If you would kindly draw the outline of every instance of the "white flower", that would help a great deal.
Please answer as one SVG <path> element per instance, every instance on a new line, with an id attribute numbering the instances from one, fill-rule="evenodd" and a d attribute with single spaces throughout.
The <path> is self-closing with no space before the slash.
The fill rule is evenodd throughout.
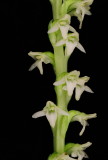
<path id="1" fill-rule="evenodd" d="M 53 22 L 53 26 L 48 30 L 48 34 L 55 32 L 59 30 L 60 30 L 63 38 L 66 39 L 67 37 L 68 30 L 69 31 L 75 32 L 76 31 L 73 27 L 69 25 L 70 23 L 71 16 L 67 14 L 64 16 L 64 17 L 58 20 L 56 20 Z"/>
<path id="2" fill-rule="evenodd" d="M 76 121 L 80 122 L 83 127 L 80 133 L 79 134 L 80 136 L 84 133 L 86 125 L 87 126 L 88 125 L 87 120 L 92 118 L 96 118 L 97 116 L 97 114 L 96 113 L 92 114 L 88 114 L 82 113 L 80 112 L 79 114 L 75 115 L 72 119 L 72 121 Z"/>
<path id="3" fill-rule="evenodd" d="M 71 157 L 68 156 L 70 155 L 61 154 L 63 155 L 61 155 L 54 160 L 75 160 Z"/>
<path id="4" fill-rule="evenodd" d="M 31 118 L 36 118 L 44 116 L 46 116 L 46 117 L 48 120 L 52 128 L 53 127 L 54 128 L 57 118 L 58 113 L 59 114 L 68 116 L 68 113 L 57 106 L 53 103 L 53 102 L 49 101 L 45 104 L 47 105 L 44 107 L 42 111 L 37 112 L 31 116 L 33 117 Z"/>
<path id="5" fill-rule="evenodd" d="M 67 90 L 69 96 L 72 96 L 74 88 L 76 87 L 76 79 L 79 77 L 80 73 L 81 72 L 75 70 L 73 71 L 69 73 L 68 73 L 62 77 L 59 81 L 54 82 L 53 86 L 54 85 L 56 86 L 63 85 L 63 90 Z"/>
<path id="6" fill-rule="evenodd" d="M 75 99 L 78 101 L 79 100 L 81 96 L 84 91 L 91 93 L 93 93 L 93 92 L 89 87 L 85 85 L 86 81 L 87 83 L 90 78 L 86 76 L 85 76 L 83 77 L 82 77 L 77 80 L 75 92 Z"/>
<path id="7" fill-rule="evenodd" d="M 79 28 L 83 27 L 82 26 L 82 23 L 85 15 L 91 15 L 91 12 L 88 10 L 90 10 L 90 6 L 93 2 L 93 0 L 81 0 L 83 1 L 75 2 L 73 6 L 74 8 L 75 6 L 76 10 L 74 13 L 75 17 L 76 15 L 79 21 L 80 21 L 80 25 Z"/>
<path id="8" fill-rule="evenodd" d="M 85 84 L 89 79 L 90 78 L 86 76 L 84 77 L 79 77 L 80 73 L 80 72 L 75 70 L 73 71 L 69 73 L 68 73 L 58 81 L 54 82 L 55 87 L 56 86 L 63 85 L 63 88 L 62 89 L 67 91 L 68 95 L 71 96 L 73 95 L 74 88 L 75 90 L 75 99 L 78 100 L 80 99 L 82 93 L 85 91 L 92 93 L 94 92 L 87 86 L 85 86 Z"/>
<path id="9" fill-rule="evenodd" d="M 78 32 L 73 32 L 75 33 L 70 33 L 68 34 L 66 39 L 63 39 L 57 42 L 56 45 L 57 46 L 65 45 L 65 55 L 70 56 L 74 50 L 76 46 L 80 51 L 81 51 L 85 53 L 85 51 L 83 47 L 79 42 L 79 36 Z"/>
<path id="10" fill-rule="evenodd" d="M 70 154 L 71 155 L 73 159 L 71 160 L 76 160 L 77 157 L 77 160 L 82 160 L 84 158 L 88 158 L 88 155 L 83 151 L 90 146 L 91 146 L 92 143 L 90 142 L 88 142 L 84 144 L 73 144 L 75 143 L 67 144 L 65 147 L 66 153 Z"/>
<path id="11" fill-rule="evenodd" d="M 43 74 L 43 70 L 42 63 L 43 62 L 46 64 L 50 63 L 53 64 L 53 54 L 50 52 L 29 52 L 28 55 L 31 56 L 35 61 L 36 59 L 36 62 L 32 64 L 30 68 L 29 67 L 29 71 L 33 70 L 36 66 L 39 70 L 41 74 Z"/>

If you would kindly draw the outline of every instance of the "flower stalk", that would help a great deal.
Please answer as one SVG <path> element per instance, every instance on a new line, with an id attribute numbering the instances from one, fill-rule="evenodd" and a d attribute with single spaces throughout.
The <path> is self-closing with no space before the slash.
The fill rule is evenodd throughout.
<path id="1" fill-rule="evenodd" d="M 56 97 L 56 104 L 50 101 L 47 102 L 44 108 L 40 111 L 33 114 L 32 118 L 36 118 L 46 116 L 47 120 L 48 120 L 52 130 L 53 134 L 54 153 L 49 156 L 48 160 L 75 160 L 77 157 L 77 160 L 81 160 L 88 157 L 84 151 L 88 147 L 91 145 L 91 141 L 84 144 L 78 144 L 70 143 L 65 146 L 65 141 L 66 133 L 70 123 L 76 121 L 80 122 L 83 127 L 79 135 L 81 136 L 85 130 L 85 127 L 88 125 L 87 120 L 92 118 L 96 118 L 96 114 L 87 114 L 76 110 L 72 110 L 68 111 L 68 104 L 73 95 L 75 89 L 75 98 L 77 101 L 80 100 L 81 96 L 84 91 L 91 93 L 93 92 L 85 83 L 91 78 L 87 76 L 80 77 L 80 71 L 75 70 L 68 73 L 68 60 L 72 54 L 75 48 L 78 48 L 80 51 L 85 53 L 85 49 L 83 47 L 79 42 L 79 35 L 77 31 L 70 25 L 72 16 L 76 16 L 80 23 L 79 28 L 81 29 L 85 14 L 86 15 L 90 15 L 90 6 L 93 2 L 93 0 L 50 0 L 52 6 L 53 18 L 50 22 L 48 28 L 48 36 L 53 48 L 53 53 L 48 51 L 49 52 L 29 52 L 29 56 L 31 56 L 36 62 L 30 67 L 30 71 L 37 67 L 42 75 L 43 73 L 43 68 L 42 63 L 48 64 L 49 62 L 53 67 L 56 78 L 53 84 L 55 89 Z"/>

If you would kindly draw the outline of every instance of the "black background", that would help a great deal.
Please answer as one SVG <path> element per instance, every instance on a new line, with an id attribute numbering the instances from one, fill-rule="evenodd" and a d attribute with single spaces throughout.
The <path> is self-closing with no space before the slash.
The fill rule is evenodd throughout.
<path id="1" fill-rule="evenodd" d="M 32 72 L 28 72 L 30 65 L 34 62 L 28 55 L 28 51 L 52 51 L 52 48 L 48 39 L 47 32 L 47 27 L 49 22 L 52 18 L 51 6 L 48 0 L 41 1 L 29 1 L 24 3 L 18 2 L 0 2 L 0 67 L 0 132 L 0 160 L 6 160 L 27 159 L 25 158 L 33 159 L 46 160 L 48 156 L 53 150 L 52 134 L 48 123 L 45 117 L 35 120 L 30 117 L 33 113 L 42 109 L 47 101 L 50 100 L 55 102 L 55 94 L 52 83 L 54 82 L 55 78 L 52 68 L 49 64 L 44 66 L 44 75 L 40 76 L 38 69 L 33 70 Z M 93 90 L 94 94 L 83 93 L 81 99 L 77 103 L 74 99 L 74 95 L 69 105 L 69 109 L 74 109 L 89 113 L 98 113 L 98 118 L 89 121 L 90 126 L 86 128 L 86 130 L 82 137 L 79 137 L 78 134 L 81 128 L 80 124 L 76 122 L 71 124 L 67 133 L 66 142 L 84 143 L 88 141 L 93 142 L 93 146 L 86 150 L 91 160 L 92 159 L 98 159 L 107 160 L 107 149 L 105 146 L 108 140 L 107 135 L 107 101 L 107 50 L 107 19 L 106 1 L 99 0 L 94 2 L 91 11 L 93 16 L 86 16 L 83 25 L 82 30 L 79 31 L 78 26 L 79 24 L 75 17 L 72 20 L 72 24 L 80 33 L 80 41 L 87 53 L 86 55 L 75 49 L 75 50 L 69 61 L 68 72 L 75 69 L 81 71 L 81 76 L 90 76 L 91 78 L 88 84 Z"/>

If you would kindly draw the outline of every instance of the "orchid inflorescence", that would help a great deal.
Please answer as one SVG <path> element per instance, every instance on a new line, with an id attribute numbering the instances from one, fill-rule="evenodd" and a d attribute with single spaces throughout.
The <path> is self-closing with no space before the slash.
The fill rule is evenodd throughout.
<path id="1" fill-rule="evenodd" d="M 96 118 L 96 113 L 92 114 L 87 114 L 76 110 L 72 110 L 68 111 L 68 104 L 73 95 L 75 89 L 75 98 L 77 101 L 80 100 L 81 96 L 84 91 L 91 93 L 93 92 L 85 83 L 89 82 L 90 77 L 86 76 L 80 77 L 80 71 L 74 70 L 69 73 L 67 69 L 69 56 L 70 57 L 75 49 L 75 48 L 79 49 L 81 52 L 86 53 L 85 49 L 83 47 L 79 41 L 79 34 L 74 27 L 71 26 L 71 17 L 76 16 L 80 23 L 79 28 L 81 29 L 85 14 L 86 15 L 91 15 L 90 6 L 93 2 L 93 0 L 50 0 L 52 6 L 53 14 L 53 20 L 51 20 L 48 26 L 48 32 L 49 39 L 52 45 L 54 53 L 49 51 L 43 52 L 34 52 L 30 51 L 28 55 L 36 61 L 31 66 L 29 70 L 30 71 L 37 67 L 42 75 L 43 73 L 43 67 L 42 63 L 48 64 L 52 64 L 56 78 L 55 82 L 53 84 L 55 88 L 56 96 L 57 100 L 56 104 L 51 101 L 48 101 L 42 110 L 37 112 L 32 115 L 32 118 L 37 118 L 45 115 L 52 129 L 53 134 L 54 148 L 54 152 L 49 156 L 48 160 L 81 160 L 88 157 L 84 150 L 92 144 L 90 141 L 84 144 L 69 143 L 65 145 L 65 138 L 68 127 L 71 122 L 79 121 L 83 127 L 79 134 L 80 136 L 84 133 L 86 125 L 88 125 L 87 120 L 92 118 Z"/>

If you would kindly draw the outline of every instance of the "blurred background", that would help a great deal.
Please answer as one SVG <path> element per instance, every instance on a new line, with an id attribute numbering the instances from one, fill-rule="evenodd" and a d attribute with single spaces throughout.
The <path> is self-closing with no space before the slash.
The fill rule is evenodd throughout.
<path id="1" fill-rule="evenodd" d="M 28 158 L 32 160 L 37 159 L 41 160 L 46 160 L 49 154 L 51 154 L 53 150 L 53 139 L 50 127 L 45 117 L 34 120 L 30 116 L 37 111 L 42 110 L 48 100 L 56 102 L 56 96 L 52 85 L 55 80 L 55 76 L 51 64 L 43 65 L 44 69 L 44 73 L 42 77 L 37 68 L 30 72 L 28 70 L 34 60 L 28 56 L 28 52 L 33 51 L 53 51 L 47 35 L 47 27 L 49 22 L 52 18 L 51 6 L 48 0 L 38 1 L 34 0 L 23 3 L 21 2 L 0 2 L 0 67 L 0 132 L 0 160 L 5 160 L 12 159 L 10 160 L 24 159 Z M 102 1 L 99 0 L 94 2 L 91 8 L 92 16 L 85 16 L 82 29 L 78 30 L 79 23 L 75 17 L 72 18 L 72 26 L 76 28 L 80 34 L 80 42 L 84 47 L 87 53 L 85 54 L 82 53 L 76 48 L 69 60 L 68 72 L 75 69 L 81 71 L 81 76 L 90 76 L 91 78 L 88 84 L 94 92 L 94 94 L 84 93 L 81 98 L 80 101 L 76 102 L 73 97 L 69 104 L 69 109 L 74 109 L 88 113 L 97 113 L 99 118 L 88 121 L 90 125 L 86 129 L 82 137 L 78 135 L 82 126 L 76 122 L 71 124 L 67 133 L 66 142 L 84 143 L 88 141 L 93 142 L 93 145 L 86 151 L 91 159 L 99 160 L 98 159 L 106 160 L 107 154 L 107 149 L 105 146 L 108 140 L 108 133 L 107 129 L 108 125 L 107 112 L 107 70 L 108 66 L 107 65 L 107 19 L 106 0 Z"/>

